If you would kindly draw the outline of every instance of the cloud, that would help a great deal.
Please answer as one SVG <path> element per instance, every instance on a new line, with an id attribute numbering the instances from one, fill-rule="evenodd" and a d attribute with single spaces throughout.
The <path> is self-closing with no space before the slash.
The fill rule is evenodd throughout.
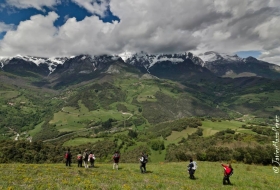
<path id="1" fill-rule="evenodd" d="M 60 3 L 60 0 L 6 0 L 7 4 L 11 6 L 16 7 L 20 9 L 33 8 L 40 10 L 45 6 L 48 7 L 52 7 Z"/>
<path id="2" fill-rule="evenodd" d="M 14 25 L 12 24 L 6 24 L 2 22 L 0 22 L 0 33 L 3 32 L 4 32 L 14 29 Z"/>
<path id="3" fill-rule="evenodd" d="M 20 22 L 16 30 L 8 31 L 0 45 L 1 52 L 5 52 L 5 54 L 10 55 L 20 54 L 27 55 L 41 55 L 45 54 L 49 55 L 54 53 L 60 47 L 56 42 L 57 28 L 53 27 L 53 23 L 58 17 L 57 13 L 51 12 L 47 16 L 37 15 L 31 17 L 29 21 Z"/>
<path id="4" fill-rule="evenodd" d="M 93 14 L 96 14 L 102 17 L 104 17 L 109 5 L 109 0 L 78 0 L 71 0 L 75 3 L 81 7 L 85 8 L 87 11 Z"/>
<path id="5" fill-rule="evenodd" d="M 65 17 L 66 21 L 64 25 L 56 28 L 54 24 L 60 13 L 50 12 L 47 16 L 37 15 L 32 17 L 27 21 L 21 22 L 17 29 L 7 32 L 0 44 L 0 54 L 4 55 L 23 54 L 47 56 L 62 55 L 76 55 L 81 53 L 96 54 L 111 53 L 115 54 L 127 51 L 136 52 L 141 50 L 152 53 L 170 53 L 187 51 L 191 51 L 197 54 L 202 52 L 214 50 L 219 52 L 232 53 L 242 51 L 258 50 L 262 52 L 269 52 L 268 54 L 260 56 L 261 59 L 266 60 L 280 61 L 280 52 L 278 52 L 280 45 L 280 24 L 280 9 L 279 11 L 280 4 L 278 0 L 271 0 L 267 1 L 259 0 L 236 0 L 232 1 L 218 0 L 202 0 L 198 1 L 188 0 L 137 0 L 133 1 L 129 0 L 113 0 L 109 1 L 105 0 L 94 1 L 90 0 L 71 0 L 94 15 L 78 21 L 74 18 Z M 106 23 L 102 21 L 102 17 L 106 17 L 106 13 L 109 7 L 113 14 L 120 18 L 120 22 Z M 49 7 L 58 1 L 50 1 L 40 1 L 42 2 L 50 2 Z M 37 7 L 43 7 L 38 3 Z"/>

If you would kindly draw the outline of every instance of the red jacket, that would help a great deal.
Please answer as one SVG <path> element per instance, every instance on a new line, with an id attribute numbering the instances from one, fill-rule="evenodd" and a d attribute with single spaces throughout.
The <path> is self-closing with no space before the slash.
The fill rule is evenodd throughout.
<path id="1" fill-rule="evenodd" d="M 224 174 L 225 176 L 230 174 L 231 173 L 231 169 L 228 165 L 220 164 L 223 166 L 224 170 Z"/>

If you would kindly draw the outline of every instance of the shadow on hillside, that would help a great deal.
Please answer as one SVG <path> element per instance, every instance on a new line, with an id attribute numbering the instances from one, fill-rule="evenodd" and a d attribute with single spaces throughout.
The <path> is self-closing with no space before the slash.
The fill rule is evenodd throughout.
<path id="1" fill-rule="evenodd" d="M 147 174 L 152 173 L 154 172 L 150 171 L 146 171 L 145 173 Z"/>
<path id="2" fill-rule="evenodd" d="M 200 179 L 196 177 L 193 179 L 189 177 L 187 177 L 191 180 L 197 180 Z"/>

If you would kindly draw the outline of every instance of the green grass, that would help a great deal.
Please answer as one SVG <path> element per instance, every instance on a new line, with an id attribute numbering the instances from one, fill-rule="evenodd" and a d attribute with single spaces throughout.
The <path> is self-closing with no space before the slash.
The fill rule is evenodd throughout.
<path id="1" fill-rule="evenodd" d="M 96 168 L 78 168 L 76 164 L 72 164 L 72 167 L 68 168 L 63 164 L 42 164 L 38 165 L 32 164 L 1 164 L 0 189 L 17 189 L 21 190 L 28 189 L 67 189 L 71 190 L 82 189 L 92 189 L 115 190 L 152 189 L 175 190 L 186 189 L 195 190 L 199 189 L 203 190 L 230 189 L 246 190 L 261 189 L 278 190 L 280 185 L 279 174 L 274 173 L 271 166 L 261 166 L 238 164 L 233 164 L 234 169 L 234 174 L 230 179 L 234 186 L 222 186 L 223 170 L 219 163 L 203 162 L 198 162 L 198 169 L 195 174 L 196 180 L 189 180 L 186 169 L 187 163 L 165 163 L 161 162 L 157 163 L 147 163 L 147 174 L 140 174 L 139 163 L 131 164 L 124 164 L 120 161 L 119 170 L 112 170 L 112 164 L 100 164 L 97 159 L 96 164 Z"/>
<path id="2" fill-rule="evenodd" d="M 15 91 L 0 91 L 0 96 L 5 99 L 11 99 L 17 97 L 19 94 L 19 92 Z"/>
<path id="3" fill-rule="evenodd" d="M 55 112 L 53 119 L 48 123 L 53 124 L 55 124 L 57 129 L 61 132 L 70 131 L 78 131 L 86 127 L 87 123 L 101 121 L 105 121 L 111 118 L 120 121 L 122 121 L 127 119 L 132 115 L 128 114 L 123 114 L 120 112 L 113 110 L 95 110 L 90 112 L 87 108 L 81 106 L 81 109 L 76 109 L 72 107 L 65 107 L 60 111 L 56 113 Z"/>
<path id="4" fill-rule="evenodd" d="M 64 146 L 77 146 L 88 143 L 94 143 L 98 141 L 98 140 L 102 141 L 104 139 L 102 138 L 85 138 L 79 137 L 81 138 L 75 138 L 65 142 L 63 145 Z"/>
<path id="5" fill-rule="evenodd" d="M 33 136 L 42 130 L 42 127 L 40 126 L 42 126 L 44 122 L 41 123 L 37 125 L 36 125 L 34 129 L 29 131 L 28 134 L 29 132 L 30 136 Z"/>
<path id="6" fill-rule="evenodd" d="M 178 141 L 180 141 L 183 137 L 185 138 L 189 137 L 187 136 L 197 131 L 197 129 L 195 128 L 189 128 L 188 126 L 188 128 L 180 132 L 176 131 L 172 131 L 171 135 L 167 137 L 167 143 L 178 143 Z"/>
<path id="7" fill-rule="evenodd" d="M 242 124 L 246 124 L 244 122 L 236 121 L 230 120 L 232 121 L 225 121 L 217 122 L 219 121 L 213 122 L 209 120 L 205 120 L 207 121 L 202 121 L 203 135 L 204 137 L 213 135 L 218 132 L 224 130 L 229 129 L 236 130 L 236 132 L 244 133 L 257 134 L 250 130 L 246 130 L 241 128 Z"/>

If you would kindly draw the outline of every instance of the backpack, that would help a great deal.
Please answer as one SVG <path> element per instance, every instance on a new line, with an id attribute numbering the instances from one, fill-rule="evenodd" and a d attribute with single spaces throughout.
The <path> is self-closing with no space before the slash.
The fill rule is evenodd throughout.
<path id="1" fill-rule="evenodd" d="M 90 154 L 89 157 L 90 162 L 91 161 L 95 160 L 95 158 L 93 154 Z"/>
<path id="2" fill-rule="evenodd" d="M 83 153 L 83 158 L 84 160 L 88 160 L 88 153 L 86 152 Z"/>
<path id="3" fill-rule="evenodd" d="M 77 160 L 80 160 L 78 161 L 82 160 L 82 155 L 80 153 L 77 157 Z"/>
<path id="4" fill-rule="evenodd" d="M 193 163 L 193 165 L 192 169 L 194 170 L 198 169 L 196 168 L 198 167 L 196 162 L 195 161 L 191 162 Z"/>
<path id="5" fill-rule="evenodd" d="M 148 156 L 147 155 L 143 155 L 143 163 L 147 163 L 148 161 Z"/>
<path id="6" fill-rule="evenodd" d="M 121 156 L 117 153 L 115 153 L 113 158 L 115 159 L 113 160 L 118 160 L 120 157 Z"/>
<path id="7" fill-rule="evenodd" d="M 68 159 L 69 157 L 69 153 L 67 151 L 65 154 L 65 159 Z"/>
<path id="8" fill-rule="evenodd" d="M 227 168 L 225 171 L 226 175 L 230 176 L 233 175 L 233 168 Z"/>

